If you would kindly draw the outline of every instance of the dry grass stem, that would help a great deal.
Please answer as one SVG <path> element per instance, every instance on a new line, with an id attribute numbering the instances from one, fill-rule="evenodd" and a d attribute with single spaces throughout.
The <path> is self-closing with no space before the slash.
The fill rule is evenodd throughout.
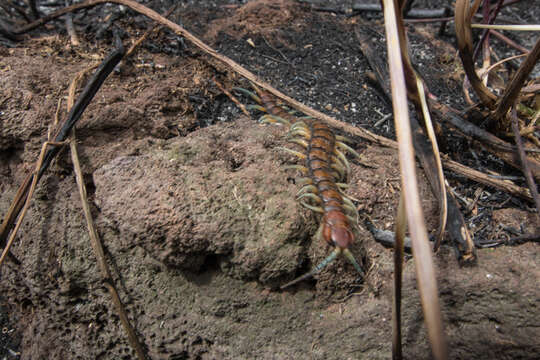
<path id="1" fill-rule="evenodd" d="M 436 281 L 432 256 L 419 197 L 415 168 L 414 153 L 408 111 L 406 87 L 401 55 L 397 19 L 397 7 L 395 2 L 390 0 L 383 0 L 384 15 L 392 92 L 392 100 L 395 123 L 398 141 L 400 166 L 403 192 L 408 224 L 410 229 L 418 283 L 426 325 L 434 357 L 438 360 L 448 360 L 448 352 L 443 328 Z"/>
<path id="2" fill-rule="evenodd" d="M 470 25 L 472 29 L 473 28 L 488 29 L 498 30 L 521 31 L 540 31 L 540 25 L 508 25 L 486 24 L 479 24 L 475 23 Z"/>

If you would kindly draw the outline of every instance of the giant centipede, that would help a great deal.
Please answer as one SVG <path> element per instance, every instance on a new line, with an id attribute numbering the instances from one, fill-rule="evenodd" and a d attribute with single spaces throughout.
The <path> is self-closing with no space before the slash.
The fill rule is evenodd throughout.
<path id="1" fill-rule="evenodd" d="M 302 186 L 298 193 L 297 198 L 303 206 L 322 215 L 320 225 L 316 235 L 317 240 L 322 237 L 335 250 L 309 272 L 282 286 L 283 289 L 306 279 L 316 274 L 333 261 L 340 255 L 344 255 L 362 277 L 364 272 L 349 249 L 355 238 L 354 231 L 358 225 L 358 213 L 353 203 L 341 190 L 346 187 L 347 176 L 350 172 L 349 164 L 343 152 L 347 152 L 359 157 L 358 153 L 345 143 L 347 139 L 334 133 L 332 128 L 319 120 L 307 117 L 298 117 L 276 104 L 271 95 L 255 87 L 256 93 L 240 88 L 234 88 L 242 92 L 255 100 L 258 104 L 249 107 L 267 113 L 258 120 L 262 123 L 279 123 L 284 125 L 288 128 L 287 136 L 289 141 L 300 146 L 303 151 L 298 151 L 286 148 L 282 148 L 302 160 L 303 164 L 288 166 L 301 172 L 305 176 L 298 181 Z"/>

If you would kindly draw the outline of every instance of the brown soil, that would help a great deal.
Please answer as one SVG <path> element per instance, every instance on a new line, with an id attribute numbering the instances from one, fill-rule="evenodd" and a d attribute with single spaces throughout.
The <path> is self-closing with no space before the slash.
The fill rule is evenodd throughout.
<path id="1" fill-rule="evenodd" d="M 295 173 L 282 168 L 294 160 L 277 148 L 286 144 L 281 127 L 260 125 L 243 115 L 211 81 L 216 77 L 228 86 L 249 86 L 190 46 L 169 48 L 171 41 L 182 42 L 163 30 L 105 82 L 77 127 L 77 137 L 92 209 L 117 285 L 138 334 L 152 359 L 390 359 L 392 251 L 378 244 L 364 228 L 352 250 L 369 270 L 367 279 L 359 279 L 350 265 L 340 259 L 311 280 L 283 292 L 278 286 L 307 271 L 329 253 L 329 247 L 313 239 L 317 219 L 295 202 Z M 84 220 L 68 154 L 64 154 L 42 180 L 13 250 L 23 265 L 3 264 L 0 285 L 0 357 L 15 358 L 7 349 L 20 353 L 22 359 L 130 359 L 134 355 L 101 281 Z M 372 127 L 390 108 L 364 79 L 368 64 L 360 52 L 353 30 L 370 31 L 377 38 L 382 31 L 379 19 L 364 21 L 314 11 L 293 1 L 254 1 L 242 6 L 219 2 L 183 2 L 177 11 L 184 24 L 211 45 L 306 104 L 391 137 L 391 120 L 378 128 Z M 530 243 L 517 246 L 478 250 L 479 261 L 473 267 L 459 267 L 450 245 L 444 245 L 435 258 L 444 317 L 452 359 L 536 359 L 540 351 L 540 305 L 538 244 Z M 108 50 L 107 40 L 95 39 L 92 31 L 83 36 L 83 47 L 72 49 L 66 36 L 57 36 L 61 25 L 38 31 L 13 48 L 0 46 L 0 215 L 5 214 L 21 180 L 31 170 L 56 110 L 74 74 L 98 62 Z M 392 229 L 399 195 L 398 159 L 394 150 L 359 143 L 355 146 L 370 167 L 354 164 L 349 193 L 380 229 Z M 455 61 L 451 37 L 437 38 L 435 26 L 410 27 L 413 52 L 434 94 L 455 105 L 461 104 L 461 69 Z M 491 241 L 508 237 L 507 228 L 532 233 L 540 224 L 518 201 L 492 189 L 485 189 L 481 207 L 468 216 L 473 234 Z M 409 257 L 405 269 L 403 316 L 404 351 L 407 359 L 431 359 L 415 279 L 414 260 Z M 436 204 L 424 178 L 419 178 L 428 224 L 436 228 Z M 461 195 L 472 197 L 476 186 L 447 174 Z M 143 19 L 122 17 L 119 21 L 135 37 Z M 458 155 L 469 144 L 453 138 L 448 152 Z M 99 8 L 88 13 L 100 20 Z M 501 166 L 496 160 L 484 166 Z"/>

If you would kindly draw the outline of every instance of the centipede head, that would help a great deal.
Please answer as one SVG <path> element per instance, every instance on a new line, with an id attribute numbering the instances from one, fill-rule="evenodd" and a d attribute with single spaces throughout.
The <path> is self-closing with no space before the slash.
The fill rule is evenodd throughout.
<path id="1" fill-rule="evenodd" d="M 322 220 L 322 235 L 326 242 L 333 246 L 346 249 L 354 242 L 354 236 L 347 218 L 341 211 L 329 211 L 324 216 Z"/>
<path id="2" fill-rule="evenodd" d="M 364 277 L 364 272 L 355 258 L 349 249 L 355 238 L 348 220 L 342 212 L 336 211 L 330 211 L 324 215 L 322 225 L 322 236 L 328 243 L 340 250 L 340 251 L 355 268 L 360 275 Z"/>

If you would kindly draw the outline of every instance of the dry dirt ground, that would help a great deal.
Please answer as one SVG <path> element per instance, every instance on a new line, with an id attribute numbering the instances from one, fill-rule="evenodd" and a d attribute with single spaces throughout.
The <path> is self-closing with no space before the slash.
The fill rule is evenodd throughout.
<path id="1" fill-rule="evenodd" d="M 215 77 L 228 87 L 249 85 L 172 34 L 162 31 L 151 36 L 146 45 L 107 80 L 77 126 L 77 139 L 93 212 L 120 293 L 139 336 L 152 359 L 390 359 L 392 251 L 379 245 L 363 227 L 352 251 L 361 258 L 369 276 L 359 280 L 352 267 L 340 258 L 314 279 L 282 292 L 278 286 L 311 268 L 328 254 L 328 247 L 311 239 L 317 227 L 315 217 L 296 203 L 295 173 L 282 167 L 293 160 L 277 148 L 286 144 L 281 127 L 263 126 L 244 115 L 213 83 Z M 64 153 L 42 180 L 13 250 L 23 265 L 4 264 L 0 276 L 0 359 L 130 359 L 134 356 L 102 282 L 89 241 L 68 153 Z M 235 1 L 182 2 L 172 17 L 213 46 L 305 104 L 391 137 L 391 119 L 376 129 L 372 125 L 391 109 L 363 76 L 368 66 L 357 45 L 355 30 L 369 31 L 378 39 L 382 33 L 380 18 L 348 18 L 314 10 L 293 1 L 253 1 L 243 5 Z M 435 256 L 444 319 L 452 359 L 537 359 L 540 352 L 540 304 L 538 243 L 478 250 L 478 261 L 474 266 L 460 267 L 448 243 Z M 98 37 L 95 32 L 104 21 L 104 10 L 94 9 L 85 14 L 96 20 L 84 28 L 81 48 L 71 48 L 60 23 L 37 31 L 20 43 L 0 47 L 0 216 L 5 214 L 20 182 L 32 167 L 58 106 L 75 74 L 96 63 L 110 50 L 110 33 Z M 369 215 L 378 227 L 392 230 L 399 192 L 398 162 L 395 151 L 360 142 L 354 145 L 370 168 L 354 162 L 350 190 L 362 214 Z M 436 95 L 454 105 L 461 105 L 461 68 L 455 60 L 451 28 L 448 35 L 437 38 L 435 26 L 409 26 L 413 52 Z M 473 221 L 475 214 L 466 214 L 474 234 L 492 241 L 507 236 L 504 226 L 532 233 L 539 225 L 534 215 L 516 199 L 485 187 L 478 210 L 483 222 Z M 404 302 L 404 350 L 406 359 L 431 359 L 416 285 L 413 258 L 408 258 L 405 269 Z M 141 34 L 148 23 L 133 14 L 118 13 L 118 26 L 125 29 L 124 42 Z M 419 178 L 428 224 L 436 226 L 436 204 L 423 176 Z M 452 185 L 464 196 L 471 197 L 478 186 L 448 173 Z M 451 155 L 466 162 L 467 141 L 453 139 Z M 167 4 L 151 3 L 162 13 Z M 508 170 L 494 160 L 489 165 Z"/>

